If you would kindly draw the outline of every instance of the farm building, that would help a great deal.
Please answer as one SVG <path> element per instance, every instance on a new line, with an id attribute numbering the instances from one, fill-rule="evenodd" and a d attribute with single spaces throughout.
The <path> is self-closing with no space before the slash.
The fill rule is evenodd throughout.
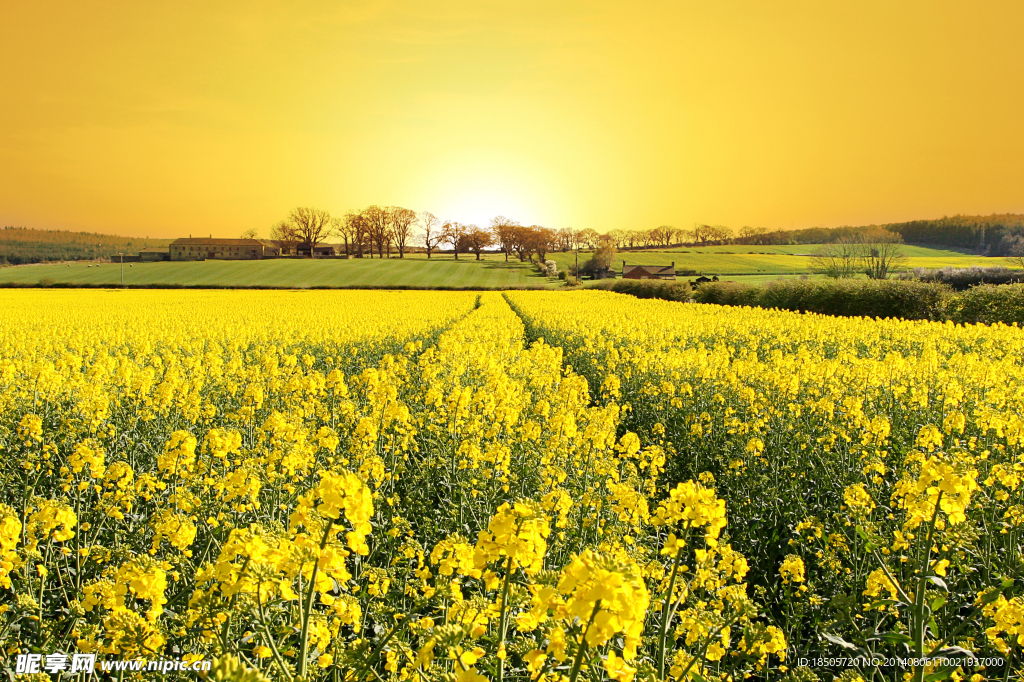
<path id="1" fill-rule="evenodd" d="M 627 265 L 623 260 L 623 278 L 634 279 L 651 279 L 672 280 L 676 279 L 676 273 L 674 261 L 670 266 L 642 265 Z"/>
<path id="2" fill-rule="evenodd" d="M 170 260 L 170 247 L 148 247 L 140 250 L 139 257 L 140 261 L 146 262 L 153 261 L 165 261 Z"/>
<path id="3" fill-rule="evenodd" d="M 336 245 L 320 243 L 310 248 L 309 244 L 302 244 L 298 245 L 296 251 L 299 256 L 311 257 L 315 258 L 332 257 L 337 256 L 340 248 Z"/>
<path id="4" fill-rule="evenodd" d="M 180 238 L 171 243 L 169 249 L 171 261 L 218 259 L 262 259 L 264 255 L 264 244 L 257 239 L 237 239 L 193 238 Z"/>
<path id="5" fill-rule="evenodd" d="M 265 249 L 264 253 L 264 257 L 296 256 L 301 243 L 295 240 L 260 240 L 264 245 Z"/>
<path id="6" fill-rule="evenodd" d="M 296 253 L 307 258 L 324 258 L 337 255 L 337 250 L 333 244 L 318 244 L 310 249 L 309 244 L 300 244 L 296 250 Z"/>
<path id="7" fill-rule="evenodd" d="M 279 257 L 284 254 L 285 249 L 280 242 L 269 240 L 259 240 L 263 245 L 263 258 L 274 258 Z"/>

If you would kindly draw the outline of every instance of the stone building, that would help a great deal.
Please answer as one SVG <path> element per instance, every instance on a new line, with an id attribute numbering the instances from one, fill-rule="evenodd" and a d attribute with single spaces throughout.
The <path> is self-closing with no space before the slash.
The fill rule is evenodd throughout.
<path id="1" fill-rule="evenodd" d="M 180 238 L 171 243 L 169 249 L 171 261 L 179 261 L 217 259 L 241 259 L 248 260 L 264 258 L 264 244 L 257 239 L 237 239 L 193 238 Z"/>

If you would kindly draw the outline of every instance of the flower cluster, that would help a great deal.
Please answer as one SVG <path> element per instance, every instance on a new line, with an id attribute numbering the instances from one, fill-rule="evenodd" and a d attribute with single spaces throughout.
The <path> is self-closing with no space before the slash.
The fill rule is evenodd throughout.
<path id="1" fill-rule="evenodd" d="M 814 679 L 794 658 L 829 659 L 841 650 L 922 656 L 945 646 L 1022 661 L 1018 557 L 1024 552 L 1024 336 L 1019 329 L 814 316 L 635 299 L 606 292 L 118 292 L 1 292 L 0 415 L 0 649 L 11 652 L 73 649 L 105 655 L 152 658 L 186 651 L 215 660 L 224 679 L 566 682 L 656 680 Z M 1016 663 L 981 671 L 966 664 L 951 676 L 1014 676 Z M 940 671 L 918 668 L 893 672 L 923 679 Z M 854 679 L 833 667 L 815 674 Z"/>

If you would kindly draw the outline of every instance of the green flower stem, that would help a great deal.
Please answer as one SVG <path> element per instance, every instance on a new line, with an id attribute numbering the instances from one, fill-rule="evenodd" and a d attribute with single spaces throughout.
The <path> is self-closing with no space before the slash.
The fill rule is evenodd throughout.
<path id="1" fill-rule="evenodd" d="M 665 665 L 666 641 L 668 629 L 668 622 L 674 611 L 671 606 L 676 581 L 682 553 L 682 548 L 678 548 L 674 560 L 668 589 L 662 609 L 662 617 L 659 632 L 657 655 L 657 662 L 658 678 L 663 680 L 665 677 Z"/>
<path id="2" fill-rule="evenodd" d="M 707 649 L 712 641 L 727 627 L 731 627 L 741 617 L 742 613 L 737 613 L 731 620 L 721 625 L 707 637 L 699 653 L 699 656 L 691 657 L 691 661 L 678 677 L 681 680 L 686 679 L 689 671 L 696 663 L 699 659 L 704 661 Z"/>
<path id="3" fill-rule="evenodd" d="M 508 622 L 508 611 L 507 604 L 510 585 L 510 580 L 512 572 L 512 558 L 510 556 L 506 558 L 506 573 L 501 600 L 498 649 L 499 651 L 504 643 Z M 499 658 L 498 678 L 498 682 L 503 682 L 504 674 L 504 660 Z"/>
<path id="4" fill-rule="evenodd" d="M 913 612 L 913 619 L 914 649 L 915 657 L 919 659 L 925 657 L 925 646 L 924 641 L 926 628 L 925 607 L 925 589 L 930 571 L 930 560 L 934 531 L 941 508 L 940 506 L 943 493 L 940 489 L 935 504 L 935 509 L 929 527 L 921 565 L 917 582 Z M 926 666 L 920 665 L 914 669 L 913 682 L 924 682 Z"/>
<path id="5" fill-rule="evenodd" d="M 286 666 L 267 625 L 266 619 L 260 594 L 260 585 L 257 585 L 257 595 L 258 614 L 260 623 L 263 627 L 264 632 L 276 662 L 286 679 L 290 682 L 293 678 Z"/>
<path id="6" fill-rule="evenodd" d="M 302 619 L 302 625 L 300 635 L 300 652 L 298 664 L 298 674 L 300 678 L 305 678 L 306 674 L 308 650 L 308 631 L 310 622 L 317 575 L 319 566 L 319 554 L 315 560 L 308 587 L 305 602 L 305 607 L 301 615 Z M 321 552 L 325 547 L 333 529 L 334 519 L 328 519 L 326 528 L 319 546 Z"/>
<path id="7" fill-rule="evenodd" d="M 228 643 L 227 639 L 231 620 L 231 616 L 234 610 L 234 606 L 237 600 L 238 592 L 235 592 L 232 596 L 229 605 L 227 616 L 221 631 L 221 635 L 222 653 L 226 654 L 228 651 Z M 247 556 L 240 570 L 238 580 L 243 578 L 251 560 L 251 557 Z"/>
<path id="8" fill-rule="evenodd" d="M 582 664 L 582 660 L 587 647 L 586 637 L 600 609 L 601 601 L 599 598 L 595 603 L 594 609 L 582 634 L 579 646 L 569 678 L 570 682 L 576 682 L 577 677 Z"/>

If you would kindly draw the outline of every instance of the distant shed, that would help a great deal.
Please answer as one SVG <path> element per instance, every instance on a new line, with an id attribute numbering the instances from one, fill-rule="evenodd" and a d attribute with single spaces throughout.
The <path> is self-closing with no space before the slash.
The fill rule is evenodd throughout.
<path id="1" fill-rule="evenodd" d="M 675 265 L 673 261 L 670 266 L 642 265 L 628 265 L 623 260 L 623 278 L 630 279 L 645 279 L 676 280 L 676 275 Z"/>
<path id="2" fill-rule="evenodd" d="M 141 249 L 139 255 L 139 260 L 143 262 L 166 261 L 170 260 L 170 248 L 169 247 L 149 247 Z"/>

